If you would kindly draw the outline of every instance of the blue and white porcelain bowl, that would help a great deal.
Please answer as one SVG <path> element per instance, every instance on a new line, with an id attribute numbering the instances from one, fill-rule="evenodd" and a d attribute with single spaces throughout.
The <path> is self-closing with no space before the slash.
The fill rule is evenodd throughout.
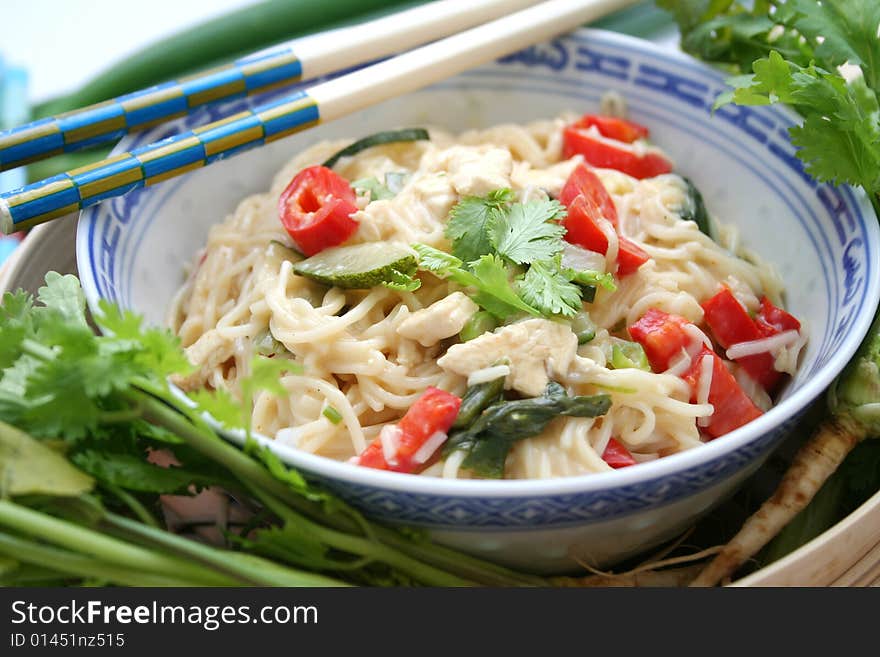
<path id="1" fill-rule="evenodd" d="M 597 30 L 584 30 L 471 71 L 437 85 L 152 187 L 139 190 L 84 211 L 77 229 L 77 264 L 90 306 L 103 297 L 143 314 L 158 325 L 181 282 L 183 267 L 205 242 L 210 225 L 225 218 L 244 196 L 267 189 L 273 174 L 296 152 L 320 139 L 361 136 L 392 127 L 435 124 L 453 131 L 598 109 L 601 94 L 612 89 L 625 96 L 633 119 L 650 127 L 654 138 L 702 191 L 712 213 L 739 226 L 745 245 L 776 265 L 786 284 L 788 307 L 810 327 L 810 341 L 798 372 L 775 407 L 754 422 L 700 448 L 618 471 L 553 480 L 517 481 L 453 481 L 372 470 L 308 454 L 265 440 L 283 459 L 377 519 L 427 529 L 438 541 L 509 564 L 544 572 L 565 570 L 580 560 L 603 566 L 651 547 L 678 534 L 735 490 L 770 454 L 811 401 L 820 395 L 851 357 L 866 332 L 878 303 L 880 255 L 878 224 L 864 195 L 850 188 L 816 184 L 802 171 L 786 132 L 794 116 L 778 108 L 728 106 L 712 114 L 712 103 L 724 86 L 721 74 L 687 57 L 637 39 Z M 206 122 L 215 110 L 204 110 L 172 126 L 128 138 L 118 148 L 123 151 Z"/>

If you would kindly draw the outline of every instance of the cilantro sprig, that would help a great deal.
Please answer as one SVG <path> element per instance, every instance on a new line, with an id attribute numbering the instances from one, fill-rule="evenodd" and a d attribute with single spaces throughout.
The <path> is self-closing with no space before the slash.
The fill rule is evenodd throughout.
<path id="1" fill-rule="evenodd" d="M 536 200 L 516 204 L 511 189 L 497 189 L 483 197 L 467 196 L 452 208 L 445 232 L 452 245 L 450 254 L 423 244 L 412 245 L 420 256 L 419 267 L 470 289 L 473 300 L 497 318 L 503 320 L 520 312 L 538 316 L 573 316 L 582 309 L 584 286 L 595 286 L 595 280 L 608 287 L 610 279 L 598 272 L 578 272 L 561 265 L 565 228 L 558 222 L 565 217 L 566 209 L 556 200 Z"/>
<path id="2" fill-rule="evenodd" d="M 802 116 L 801 124 L 791 129 L 792 142 L 798 147 L 797 157 L 804 162 L 806 171 L 819 181 L 860 186 L 866 190 L 880 216 L 880 38 L 880 3 L 872 0 L 787 0 L 783 3 L 760 0 L 755 2 L 690 0 L 682 2 L 659 0 L 660 6 L 672 11 L 682 32 L 682 46 L 687 51 L 706 60 L 721 63 L 742 74 L 728 80 L 733 89 L 719 97 L 716 107 L 729 103 L 748 105 L 786 103 Z"/>

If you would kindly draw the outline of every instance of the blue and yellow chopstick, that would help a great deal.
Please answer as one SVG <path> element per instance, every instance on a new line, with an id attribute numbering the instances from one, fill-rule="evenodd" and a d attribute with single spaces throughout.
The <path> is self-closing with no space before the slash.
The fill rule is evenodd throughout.
<path id="1" fill-rule="evenodd" d="M 8 170 L 52 156 L 116 140 L 130 132 L 146 129 L 171 119 L 183 116 L 204 105 L 259 93 L 328 74 L 439 38 L 530 4 L 527 0 L 487 0 L 480 2 L 465 0 L 445 0 L 424 5 L 339 31 L 329 40 L 303 39 L 242 58 L 230 64 L 178 80 L 172 81 L 55 117 L 49 117 L 0 132 L 0 171 Z"/>
<path id="2" fill-rule="evenodd" d="M 68 214 L 140 187 L 157 183 L 209 164 L 214 161 L 279 139 L 324 121 L 329 121 L 388 99 L 429 85 L 450 76 L 564 32 L 619 8 L 632 4 L 635 0 L 548 0 L 540 4 L 421 47 L 409 52 L 190 131 L 0 195 L 0 231 L 7 234 Z"/>
<path id="3" fill-rule="evenodd" d="M 265 54 L 253 55 L 208 72 L 146 89 L 66 114 L 39 120 L 0 133 L 0 170 L 7 170 L 48 157 L 118 139 L 127 133 L 145 129 L 174 118 L 182 116 L 205 104 L 250 95 L 298 82 L 302 77 L 303 68 L 300 60 L 290 47 Z"/>

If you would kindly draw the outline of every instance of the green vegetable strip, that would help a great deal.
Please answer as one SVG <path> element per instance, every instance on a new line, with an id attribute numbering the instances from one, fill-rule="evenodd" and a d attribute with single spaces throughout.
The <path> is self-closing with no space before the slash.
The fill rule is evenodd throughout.
<path id="1" fill-rule="evenodd" d="M 65 578 L 71 576 L 96 579 L 119 585 L 141 587 L 193 587 L 203 585 L 201 582 L 174 575 L 168 576 L 142 572 L 137 569 L 113 564 L 97 560 L 92 556 L 86 556 L 65 550 L 49 547 L 27 539 L 0 532 L 0 553 L 20 561 L 41 566 L 62 573 Z M 18 583 L 17 579 L 12 583 Z"/>
<path id="2" fill-rule="evenodd" d="M 493 331 L 498 325 L 496 318 L 490 313 L 486 311 L 479 311 L 470 317 L 461 331 L 459 337 L 462 342 L 468 341 L 478 337 L 484 333 Z"/>
<path id="3" fill-rule="evenodd" d="M 204 585 L 227 586 L 242 583 L 237 580 L 189 562 L 139 547 L 62 520 L 43 514 L 7 500 L 0 500 L 0 525 L 10 528 L 30 536 L 42 538 L 55 544 L 74 550 L 80 550 L 97 558 L 119 566 L 142 570 L 160 575 L 174 573 Z"/>
<path id="4" fill-rule="evenodd" d="M 504 387 L 505 377 L 500 377 L 491 381 L 468 387 L 461 404 L 458 415 L 451 429 L 463 429 L 471 425 L 482 411 L 494 402 L 500 400 Z"/>
<path id="5" fill-rule="evenodd" d="M 253 493 L 270 509 L 285 521 L 298 525 L 307 533 L 324 543 L 353 554 L 369 557 L 392 566 L 430 586 L 439 586 L 452 587 L 471 586 L 475 583 L 463 579 L 400 553 L 385 545 L 363 538 L 325 528 L 288 509 L 268 495 L 254 488 Z"/>
<path id="6" fill-rule="evenodd" d="M 107 525 L 121 530 L 133 537 L 176 552 L 182 556 L 190 557 L 238 577 L 246 578 L 251 584 L 263 586 L 315 587 L 322 586 L 348 586 L 343 582 L 321 575 L 281 567 L 276 563 L 247 554 L 219 550 L 176 535 L 170 532 L 149 527 L 116 514 L 108 513 L 105 519 Z"/>
<path id="7" fill-rule="evenodd" d="M 352 156 L 370 147 L 392 143 L 416 141 L 429 139 L 429 134 L 426 130 L 419 128 L 406 129 L 382 132 L 363 138 L 342 149 L 323 162 L 322 166 L 332 168 L 341 158 Z"/>

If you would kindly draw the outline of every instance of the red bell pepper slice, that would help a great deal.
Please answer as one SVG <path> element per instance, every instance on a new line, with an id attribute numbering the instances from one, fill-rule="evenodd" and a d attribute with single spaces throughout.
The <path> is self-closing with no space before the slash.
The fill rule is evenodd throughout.
<path id="1" fill-rule="evenodd" d="M 575 244 L 584 248 L 604 255 L 608 249 L 608 239 L 599 226 L 598 219 L 602 217 L 602 210 L 591 197 L 580 193 L 568 206 L 568 211 L 562 223 L 566 230 L 565 239 L 570 243 Z"/>
<path id="2" fill-rule="evenodd" d="M 589 128 L 595 126 L 601 134 L 606 137 L 628 143 L 632 143 L 638 139 L 649 138 L 649 129 L 642 125 L 631 121 L 616 117 L 601 115 L 585 114 L 572 125 L 579 128 Z"/>
<path id="3" fill-rule="evenodd" d="M 650 256 L 638 245 L 622 235 L 618 235 L 618 255 L 617 260 L 618 266 L 617 273 L 618 277 L 623 277 L 635 272 L 642 265 L 650 259 Z"/>
<path id="4" fill-rule="evenodd" d="M 358 224 L 351 216 L 357 211 L 356 194 L 347 181 L 330 169 L 322 166 L 313 166 L 302 170 L 293 178 L 280 197 L 278 206 L 279 216 L 282 224 L 300 251 L 309 257 L 325 249 L 343 243 L 356 231 Z"/>
<path id="5" fill-rule="evenodd" d="M 726 285 L 720 292 L 702 304 L 705 320 L 715 339 L 722 348 L 726 349 L 735 344 L 760 339 L 779 332 L 771 326 L 760 327 L 736 298 Z M 769 353 L 761 353 L 736 359 L 750 377 L 760 384 L 767 391 L 773 390 L 783 375 L 774 368 L 774 357 Z"/>
<path id="6" fill-rule="evenodd" d="M 792 330 L 800 330 L 801 326 L 800 322 L 793 316 L 784 310 L 779 308 L 772 304 L 766 296 L 763 296 L 760 301 L 761 305 L 758 313 L 756 319 L 759 324 L 763 324 L 774 329 L 776 333 Z"/>
<path id="7" fill-rule="evenodd" d="M 586 196 L 598 206 L 602 216 L 616 227 L 618 222 L 618 217 L 616 207 L 612 198 L 596 174 L 583 164 L 578 164 L 567 180 L 561 192 L 558 201 L 569 208 L 576 197 L 582 194 Z"/>
<path id="8" fill-rule="evenodd" d="M 596 167 L 614 169 L 639 179 L 650 178 L 673 170 L 673 164 L 660 154 L 652 151 L 640 153 L 631 145 L 592 134 L 586 130 L 568 125 L 563 132 L 563 157 L 567 159 L 579 154 L 589 163 Z"/>
<path id="9" fill-rule="evenodd" d="M 706 322 L 717 342 L 725 349 L 735 344 L 764 338 L 789 330 L 800 330 L 800 324 L 797 319 L 785 311 L 775 306 L 764 296 L 761 300 L 761 307 L 757 316 L 753 319 L 738 301 L 726 285 L 722 290 L 702 305 Z M 770 353 L 760 353 L 736 359 L 750 377 L 760 384 L 766 391 L 773 392 L 783 377 L 783 373 L 776 370 L 774 365 L 775 359 Z"/>
<path id="10" fill-rule="evenodd" d="M 614 438 L 611 438 L 608 443 L 602 455 L 602 459 L 612 468 L 617 469 L 634 465 L 637 463 L 627 448 Z"/>
<path id="11" fill-rule="evenodd" d="M 565 239 L 569 242 L 598 253 L 605 255 L 608 250 L 608 239 L 600 227 L 598 221 L 603 215 L 603 211 L 593 198 L 580 193 L 570 204 L 567 214 L 562 223 L 566 230 Z M 639 246 L 623 236 L 618 235 L 617 276 L 622 277 L 634 272 L 649 259 L 649 255 Z"/>
<path id="12" fill-rule="evenodd" d="M 418 461 L 414 458 L 418 452 L 432 436 L 439 432 L 445 434 L 449 431 L 458 414 L 462 401 L 459 397 L 434 387 L 429 387 L 407 411 L 397 425 L 400 435 L 395 455 L 390 461 L 386 460 L 380 438 L 376 438 L 362 453 L 356 461 L 360 465 L 385 470 L 408 473 L 413 473 L 424 468 L 430 457 Z"/>
<path id="13" fill-rule="evenodd" d="M 708 403 L 712 404 L 714 409 L 707 426 L 700 427 L 712 440 L 744 425 L 762 415 L 762 411 L 754 404 L 741 388 L 720 357 L 704 345 L 692 362 L 691 366 L 681 377 L 690 384 L 692 392 L 691 403 L 696 402 L 702 373 L 702 359 L 706 356 L 713 358 L 712 377 L 708 397 Z"/>
<path id="14" fill-rule="evenodd" d="M 685 327 L 691 323 L 683 317 L 667 313 L 655 308 L 651 308 L 637 321 L 628 328 L 630 336 L 643 347 L 654 372 L 664 372 L 669 368 L 670 362 L 677 358 L 692 341 L 692 337 L 685 331 Z"/>

